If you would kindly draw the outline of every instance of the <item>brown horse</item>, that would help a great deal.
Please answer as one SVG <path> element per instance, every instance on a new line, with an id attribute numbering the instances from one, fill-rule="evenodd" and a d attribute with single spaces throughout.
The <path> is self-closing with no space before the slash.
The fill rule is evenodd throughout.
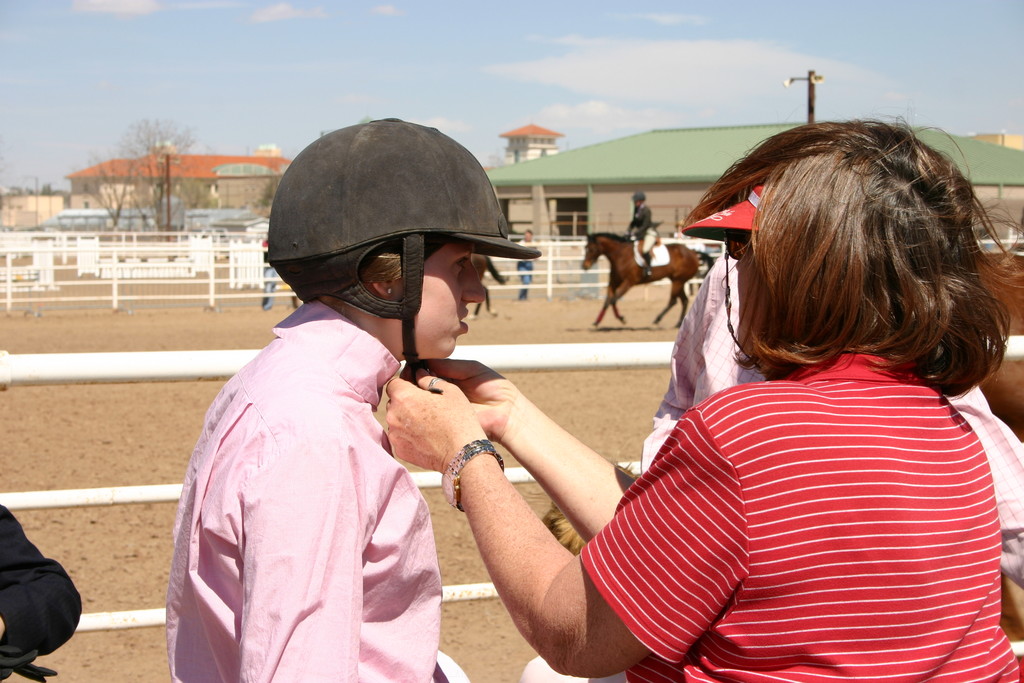
<path id="1" fill-rule="evenodd" d="M 472 263 L 482 284 L 485 273 L 489 272 L 498 284 L 505 284 L 507 280 L 497 269 L 489 256 L 474 253 L 471 257 Z M 498 314 L 491 309 L 489 294 L 486 285 L 484 285 L 485 299 L 483 303 L 478 303 L 471 317 L 475 318 L 479 313 L 482 305 L 486 305 L 486 311 L 493 316 Z"/>
<path id="2" fill-rule="evenodd" d="M 582 266 L 587 271 L 601 255 L 607 256 L 611 266 L 606 298 L 593 326 L 599 326 L 609 306 L 621 323 L 625 324 L 625 318 L 618 312 L 616 304 L 629 289 L 638 284 L 644 284 L 666 278 L 671 280 L 670 298 L 667 306 L 655 317 L 654 324 L 659 324 L 663 316 L 679 301 L 683 307 L 676 326 L 680 325 L 687 310 L 689 302 L 684 285 L 698 273 L 702 261 L 710 267 L 712 260 L 709 255 L 691 250 L 680 244 L 666 245 L 671 259 L 667 265 L 653 267 L 649 277 L 645 277 L 643 271 L 634 258 L 634 242 L 625 237 L 610 233 L 598 233 L 588 235 L 585 257 Z"/>

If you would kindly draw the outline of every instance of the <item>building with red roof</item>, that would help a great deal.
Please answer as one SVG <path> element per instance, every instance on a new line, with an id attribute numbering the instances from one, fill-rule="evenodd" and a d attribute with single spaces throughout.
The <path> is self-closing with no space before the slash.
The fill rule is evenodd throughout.
<path id="1" fill-rule="evenodd" d="M 173 148 L 161 150 L 137 159 L 110 159 L 68 175 L 71 185 L 70 209 L 104 208 L 111 210 L 116 206 L 136 208 L 156 206 L 165 198 L 164 187 L 169 184 L 172 197 L 182 202 L 187 209 L 208 208 L 228 209 L 243 208 L 256 211 L 267 208 L 282 174 L 290 163 L 275 145 L 264 145 L 252 156 L 176 154 Z"/>
<path id="2" fill-rule="evenodd" d="M 557 154 L 559 150 L 556 143 L 556 139 L 564 136 L 560 133 L 532 124 L 502 134 L 498 137 L 508 138 L 505 156 L 505 164 L 509 165 L 529 160 Z"/>

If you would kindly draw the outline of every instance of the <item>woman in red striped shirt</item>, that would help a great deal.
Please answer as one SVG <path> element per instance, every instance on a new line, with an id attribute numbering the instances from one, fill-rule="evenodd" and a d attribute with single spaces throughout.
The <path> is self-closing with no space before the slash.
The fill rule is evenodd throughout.
<path id="1" fill-rule="evenodd" d="M 922 143 L 906 125 L 854 121 L 803 125 L 770 138 L 733 166 L 708 192 L 691 219 L 705 219 L 760 191 L 749 229 L 722 235 L 738 271 L 743 306 L 735 336 L 741 360 L 769 380 L 723 390 L 685 413 L 646 473 L 627 487 L 604 460 L 552 423 L 509 383 L 481 365 L 444 361 L 430 366 L 449 383 L 422 373 L 417 382 L 445 392 L 431 395 L 402 380 L 389 385 L 391 438 L 397 456 L 445 473 L 453 503 L 465 511 L 494 583 L 524 636 L 556 670 L 589 677 L 625 670 L 629 681 L 1017 681 L 1019 674 L 1007 640 L 1000 630 L 999 532 L 989 467 L 978 438 L 946 398 L 976 386 L 1000 366 L 1009 317 L 995 293 L 1015 277 L 1003 252 L 985 253 L 977 235 L 996 230 L 954 162 Z M 577 559 L 558 545 L 503 476 L 484 439 L 496 439 L 533 473 L 589 543 Z"/>

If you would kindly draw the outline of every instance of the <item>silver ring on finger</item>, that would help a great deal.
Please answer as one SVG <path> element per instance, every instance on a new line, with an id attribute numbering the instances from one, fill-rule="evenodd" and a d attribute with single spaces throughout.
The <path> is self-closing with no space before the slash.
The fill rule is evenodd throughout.
<path id="1" fill-rule="evenodd" d="M 439 387 L 435 386 L 438 382 L 444 381 L 438 377 L 433 377 L 428 384 L 427 389 L 429 392 L 437 394 L 443 394 L 443 389 Z"/>

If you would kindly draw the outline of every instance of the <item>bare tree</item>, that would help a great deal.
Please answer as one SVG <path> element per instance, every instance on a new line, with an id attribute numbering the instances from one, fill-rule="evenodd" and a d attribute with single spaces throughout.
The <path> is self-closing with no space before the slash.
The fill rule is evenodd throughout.
<path id="1" fill-rule="evenodd" d="M 119 226 L 123 212 L 132 202 L 135 191 L 135 180 L 134 176 L 135 160 L 118 158 L 102 160 L 97 156 L 93 155 L 92 165 L 96 172 L 94 176 L 96 184 L 95 188 L 89 187 L 89 193 L 110 216 L 112 228 L 116 230 Z"/>
<path id="2" fill-rule="evenodd" d="M 134 208 L 138 210 L 144 223 L 149 221 L 162 225 L 168 223 L 166 209 L 173 182 L 173 168 L 178 162 L 178 155 L 186 153 L 194 143 L 192 132 L 173 122 L 147 119 L 133 123 L 122 136 L 115 150 L 104 158 L 94 155 L 91 161 L 96 188 L 89 187 L 87 191 L 109 214 L 113 228 L 117 229 L 127 208 Z"/>
<path id="3" fill-rule="evenodd" d="M 167 207 L 174 184 L 174 167 L 180 163 L 179 155 L 188 153 L 195 142 L 191 129 L 182 127 L 172 121 L 144 119 L 132 124 L 123 136 L 119 145 L 120 156 L 134 161 L 131 170 L 134 188 L 133 199 L 134 206 L 145 216 L 150 217 L 158 224 L 170 229 Z"/>

